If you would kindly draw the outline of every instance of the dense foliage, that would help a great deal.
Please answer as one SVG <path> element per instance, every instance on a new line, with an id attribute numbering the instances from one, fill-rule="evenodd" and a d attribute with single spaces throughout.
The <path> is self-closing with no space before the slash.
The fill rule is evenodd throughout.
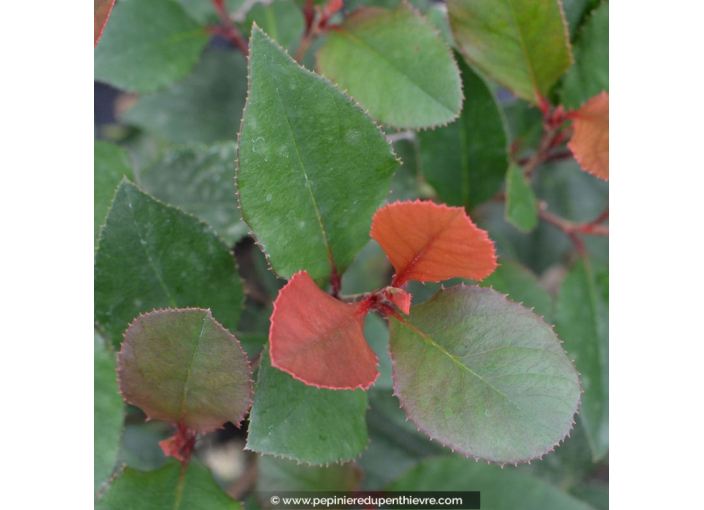
<path id="1" fill-rule="evenodd" d="M 480 490 L 483 509 L 608 509 L 608 0 L 348 0 L 118 0 L 95 0 L 95 79 L 119 90 L 114 120 L 97 126 L 95 146 L 95 489 L 97 508 L 260 508 L 260 490 Z"/>

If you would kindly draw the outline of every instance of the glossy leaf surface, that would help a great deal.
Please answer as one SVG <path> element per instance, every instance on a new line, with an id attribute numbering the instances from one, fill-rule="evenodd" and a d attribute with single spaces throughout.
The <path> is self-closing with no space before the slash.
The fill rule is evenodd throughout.
<path id="1" fill-rule="evenodd" d="M 114 4 L 114 0 L 94 0 L 94 46 L 97 45 L 109 17 Z"/>
<path id="2" fill-rule="evenodd" d="M 197 141 L 210 144 L 219 141 L 235 141 L 238 132 L 246 97 L 246 59 L 239 52 L 219 50 L 206 51 L 189 76 L 165 89 L 151 94 L 140 96 L 136 104 L 121 117 L 123 122 L 137 126 L 174 142 L 190 142 Z"/>
<path id="3" fill-rule="evenodd" d="M 231 331 L 235 331 L 241 311 L 244 291 L 234 259 L 228 248 L 215 234 L 212 229 L 192 216 L 156 200 L 123 179 L 117 192 L 103 230 L 95 260 L 95 317 L 117 348 L 122 340 L 122 335 L 131 321 L 139 314 L 161 308 L 201 307 L 211 309 L 215 318 Z"/>
<path id="4" fill-rule="evenodd" d="M 493 197 L 501 189 L 508 166 L 508 144 L 505 124 L 502 114 L 491 91 L 486 84 L 460 57 L 459 61 L 465 98 L 460 118 L 447 126 L 419 133 L 421 166 L 424 177 L 436 190 L 440 199 L 449 205 L 456 206 L 464 206 L 467 210 Z"/>
<path id="5" fill-rule="evenodd" d="M 305 271 L 294 275 L 288 284 L 281 290 L 275 303 L 271 323 L 270 340 L 272 365 L 309 385 L 333 389 L 367 389 L 378 377 L 377 358 L 364 338 L 364 321 L 370 305 L 366 302 L 347 304 L 334 298 L 320 289 Z"/>
<path id="6" fill-rule="evenodd" d="M 157 470 L 148 472 L 125 468 L 113 482 L 96 504 L 96 510 L 185 510 L 205 508 L 214 508 L 225 510 L 241 510 L 242 506 L 236 501 L 227 496 L 217 484 L 209 470 L 197 461 L 193 460 L 189 463 L 185 476 L 182 475 L 181 463 L 173 460 Z"/>
<path id="7" fill-rule="evenodd" d="M 506 205 L 505 216 L 508 221 L 520 230 L 526 232 L 530 232 L 537 226 L 538 220 L 538 205 L 529 180 L 525 176 L 523 168 L 513 163 L 509 168 L 506 177 Z"/>
<path id="8" fill-rule="evenodd" d="M 117 461 L 124 418 L 124 404 L 120 395 L 116 375 L 116 364 L 115 355 L 104 343 L 96 332 L 94 350 L 94 490 L 98 491 L 110 478 Z"/>
<path id="9" fill-rule="evenodd" d="M 406 322 L 390 318 L 391 344 L 395 390 L 408 416 L 426 433 L 447 446 L 467 455 L 499 463 L 526 461 L 541 456 L 551 450 L 571 429 L 580 394 L 577 372 L 567 357 L 551 327 L 536 315 L 493 290 L 477 287 L 456 286 L 439 292 L 430 300 L 413 308 Z"/>
<path id="10" fill-rule="evenodd" d="M 141 408 L 149 417 L 185 425 L 189 430 L 203 432 L 222 426 L 229 421 L 238 426 L 249 408 L 252 391 L 251 374 L 248 361 L 237 339 L 213 319 L 209 310 L 195 309 L 169 309 L 151 312 L 137 317 L 127 330 L 119 357 L 119 370 L 120 388 L 126 401 Z"/>
<path id="11" fill-rule="evenodd" d="M 243 218 L 250 226 L 275 271 L 286 279 L 303 268 L 316 280 L 330 276 L 334 264 L 340 275 L 367 241 L 371 216 L 387 195 L 391 177 L 398 164 L 387 142 L 369 117 L 346 95 L 327 81 L 299 66 L 255 25 L 250 44 L 249 74 L 250 88 L 239 141 L 238 187 Z"/>
<path id="12" fill-rule="evenodd" d="M 401 128 L 429 127 L 448 123 L 457 117 L 461 108 L 462 94 L 458 68 L 447 46 L 436 33 L 434 26 L 403 2 L 394 11 L 378 8 L 365 8 L 357 10 L 347 17 L 342 25 L 329 32 L 326 43 L 318 52 L 318 67 L 322 74 L 344 89 L 379 121 L 390 126 Z"/>
<path id="13" fill-rule="evenodd" d="M 263 353 L 250 418 L 247 448 L 256 452 L 284 457 L 312 464 L 322 464 L 353 459 L 366 448 L 368 440 L 365 418 L 367 403 L 366 393 L 361 390 L 332 390 L 313 387 L 296 380 L 284 372 L 272 367 L 268 353 Z"/>
<path id="14" fill-rule="evenodd" d="M 460 51 L 467 59 L 492 78 L 518 96 L 536 105 L 540 105 L 540 98 L 546 96 L 550 88 L 572 63 L 571 51 L 567 35 L 567 30 L 559 0 L 496 0 L 489 2 L 482 0 L 447 0 L 450 24 Z"/>
<path id="15" fill-rule="evenodd" d="M 594 510 L 591 506 L 540 480 L 515 471 L 459 458 L 437 458 L 421 462 L 386 488 L 390 491 L 431 491 L 452 490 L 481 491 L 481 508 L 508 510 Z"/>
<path id="16" fill-rule="evenodd" d="M 584 391 L 579 415 L 584 425 L 595 459 L 601 459 L 607 454 L 609 442 L 609 378 L 608 349 L 608 271 L 590 261 L 587 265 L 581 262 L 573 267 L 565 279 L 560 290 L 557 303 L 556 329 L 563 340 L 565 348 L 579 370 Z"/>
<path id="17" fill-rule="evenodd" d="M 175 148 L 166 152 L 161 158 L 140 172 L 140 184 L 155 197 L 193 214 L 214 228 L 230 247 L 247 234 L 249 228 L 241 219 L 237 204 L 234 180 L 236 165 L 236 146 L 234 142 L 213 145 L 208 147 L 198 144 Z"/>
<path id="18" fill-rule="evenodd" d="M 385 206 L 376 213 L 373 220 L 371 235 L 383 248 L 396 271 L 392 286 L 400 287 L 410 280 L 425 282 L 436 282 L 455 277 L 470 278 L 480 280 L 489 275 L 497 267 L 493 244 L 489 239 L 486 232 L 477 228 L 466 214 L 462 208 L 439 205 L 432 202 L 414 202 L 398 202 Z"/>
<path id="19" fill-rule="evenodd" d="M 129 180 L 135 180 L 128 154 L 123 148 L 107 142 L 95 141 L 94 146 L 94 230 L 96 241 L 101 227 L 105 222 L 106 216 L 120 181 L 125 177 Z"/>
<path id="20" fill-rule="evenodd" d="M 172 0 L 139 1 L 119 2 L 112 12 L 110 22 L 106 27 L 99 47 L 95 49 L 94 68 L 95 79 L 125 90 L 141 92 L 152 92 L 186 76 L 196 63 L 201 52 L 210 38 L 205 28 L 189 17 L 180 5 Z"/>
<path id="21" fill-rule="evenodd" d="M 578 110 L 569 114 L 573 121 L 574 133 L 568 145 L 574 156 L 584 170 L 604 180 L 609 180 L 609 95 L 604 92 L 591 99 Z"/>
<path id="22" fill-rule="evenodd" d="M 574 53 L 575 63 L 567 72 L 563 80 L 560 90 L 560 103 L 567 108 L 574 109 L 578 108 L 591 98 L 602 92 L 609 90 L 609 2 L 602 2 L 596 10 L 591 13 L 578 33 L 574 45 Z"/>

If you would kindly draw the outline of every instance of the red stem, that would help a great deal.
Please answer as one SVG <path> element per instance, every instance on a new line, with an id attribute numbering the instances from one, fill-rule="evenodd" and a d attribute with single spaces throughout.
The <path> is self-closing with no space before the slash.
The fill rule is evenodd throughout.
<path id="1" fill-rule="evenodd" d="M 592 222 L 584 223 L 575 223 L 554 215 L 543 209 L 539 209 L 539 214 L 540 218 L 561 230 L 570 237 L 578 234 L 600 236 L 609 236 L 609 227 L 600 224 L 608 217 L 608 209 Z"/>
<path id="2" fill-rule="evenodd" d="M 210 27 L 209 29 L 211 33 L 215 33 L 226 38 L 246 56 L 248 56 L 249 51 L 247 42 L 231 19 L 224 2 L 224 0 L 212 0 L 213 5 L 221 20 L 224 26 L 225 27 Z"/>
<path id="3" fill-rule="evenodd" d="M 330 28 L 328 24 L 330 17 L 343 7 L 343 0 L 329 0 L 323 9 L 318 8 L 317 12 L 319 13 L 316 20 L 316 10 L 312 0 L 307 0 L 303 9 L 303 13 L 306 23 L 306 28 L 293 59 L 300 63 L 314 40 L 320 35 L 326 32 Z"/>

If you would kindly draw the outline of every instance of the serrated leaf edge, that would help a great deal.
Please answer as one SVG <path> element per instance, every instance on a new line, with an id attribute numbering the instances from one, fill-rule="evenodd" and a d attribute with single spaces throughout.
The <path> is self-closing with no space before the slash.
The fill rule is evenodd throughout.
<path id="1" fill-rule="evenodd" d="M 529 463 L 537 459 L 542 460 L 543 456 L 551 452 L 569 437 L 575 425 L 574 414 L 579 414 L 579 408 L 581 405 L 581 396 L 584 392 L 581 381 L 579 377 L 581 374 L 577 371 L 573 360 L 568 357 L 566 351 L 562 347 L 562 351 L 570 362 L 572 368 L 578 376 L 577 378 L 579 386 L 579 398 L 575 409 L 570 427 L 563 437 L 553 444 L 551 448 L 540 454 L 526 459 L 519 459 L 512 461 L 501 462 L 481 457 L 454 447 L 435 438 L 426 430 L 422 427 L 409 415 L 407 410 L 403 405 L 399 396 L 396 381 L 396 366 L 392 349 L 388 349 L 391 356 L 392 364 L 393 395 L 398 399 L 400 408 L 403 409 L 406 416 L 406 421 L 410 421 L 416 426 L 417 430 L 429 437 L 431 441 L 435 440 L 444 447 L 449 448 L 453 453 L 457 452 L 463 455 L 467 458 L 473 458 L 476 462 L 485 461 L 489 464 L 493 464 L 498 465 L 502 468 L 508 464 L 515 466 L 522 463 Z M 518 305 L 526 309 L 531 310 L 524 306 L 509 299 L 508 295 L 497 291 L 491 287 L 469 286 L 462 283 L 455 287 L 474 287 L 480 289 L 490 289 L 504 298 L 505 300 Z M 554 326 L 545 322 L 543 316 L 536 314 L 532 314 L 537 317 L 545 324 L 551 327 L 561 346 L 563 343 L 554 331 Z M 433 299 L 439 293 L 435 293 L 426 303 Z M 396 319 L 406 322 L 402 317 L 397 316 Z"/>

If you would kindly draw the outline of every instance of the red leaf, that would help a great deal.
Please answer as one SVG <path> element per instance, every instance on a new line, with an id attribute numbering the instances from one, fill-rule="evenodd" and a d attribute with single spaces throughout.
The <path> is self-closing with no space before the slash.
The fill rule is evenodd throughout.
<path id="1" fill-rule="evenodd" d="M 410 311 L 411 302 L 412 296 L 408 293 L 405 290 L 393 287 L 386 287 L 384 290 L 384 297 L 389 301 L 395 304 L 404 314 L 409 315 Z"/>
<path id="2" fill-rule="evenodd" d="M 462 208 L 436 204 L 430 201 L 398 202 L 386 206 L 377 211 L 372 222 L 371 237 L 377 240 L 386 253 L 396 272 L 392 286 L 400 287 L 410 280 L 425 282 L 436 282 L 455 277 L 460 277 L 480 280 L 492 273 L 497 266 L 493 243 L 488 237 L 487 232 L 476 227 Z"/>
<path id="3" fill-rule="evenodd" d="M 270 340 L 272 365 L 286 372 L 306 384 L 322 388 L 339 389 L 366 389 L 378 378 L 377 357 L 368 345 L 364 336 L 364 319 L 372 304 L 367 300 L 353 304 L 345 304 L 322 291 L 304 270 L 293 276 L 288 284 L 281 290 L 275 303 L 271 321 Z"/>
<path id="4" fill-rule="evenodd" d="M 188 429 L 180 422 L 177 427 L 177 432 L 172 436 L 158 443 L 166 457 L 171 456 L 181 461 L 188 460 L 195 446 L 196 438 L 196 433 Z"/>
<path id="5" fill-rule="evenodd" d="M 114 4 L 114 0 L 94 0 L 94 47 L 96 46 L 102 34 Z"/>
<path id="6" fill-rule="evenodd" d="M 252 386 L 249 362 L 238 340 L 212 317 L 210 310 L 190 308 L 157 310 L 136 317 L 126 331 L 118 359 L 119 386 L 125 400 L 143 410 L 149 418 L 169 421 L 193 432 L 206 432 L 222 426 L 229 421 L 236 425 L 242 421 L 251 404 Z M 175 443 L 173 447 L 178 449 L 182 443 Z"/>
<path id="7" fill-rule="evenodd" d="M 608 93 L 603 92 L 592 98 L 579 109 L 567 115 L 573 120 L 574 128 L 574 133 L 568 146 L 583 169 L 604 180 L 609 180 L 609 98 Z"/>

